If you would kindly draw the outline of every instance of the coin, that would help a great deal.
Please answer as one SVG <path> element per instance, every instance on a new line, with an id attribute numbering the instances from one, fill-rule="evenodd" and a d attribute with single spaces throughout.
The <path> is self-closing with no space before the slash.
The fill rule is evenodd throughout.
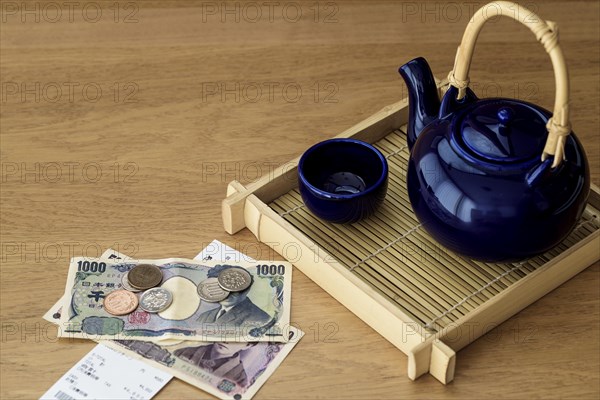
<path id="1" fill-rule="evenodd" d="M 138 292 L 142 290 L 135 288 L 130 284 L 128 279 L 129 271 L 128 271 L 121 277 L 121 281 L 123 289 L 127 290 L 131 292 Z"/>
<path id="2" fill-rule="evenodd" d="M 218 302 L 227 298 L 230 293 L 229 291 L 225 290 L 220 286 L 217 278 L 212 277 L 206 279 L 198 284 L 197 288 L 199 297 L 203 300 L 207 302 Z"/>
<path id="3" fill-rule="evenodd" d="M 143 293 L 140 299 L 140 307 L 144 310 L 150 313 L 158 313 L 163 311 L 167 309 L 170 305 L 173 299 L 171 292 L 166 289 L 162 288 L 153 288 L 148 290 Z"/>
<path id="4" fill-rule="evenodd" d="M 104 300 L 104 309 L 109 313 L 113 315 L 125 315 L 130 313 L 136 309 L 138 305 L 138 300 L 137 296 L 133 293 L 126 290 L 119 289 L 112 292 L 107 295 Z"/>
<path id="5" fill-rule="evenodd" d="M 163 277 L 161 269 L 158 266 L 149 264 L 139 264 L 130 270 L 128 274 L 128 280 L 131 286 L 132 286 L 136 289 L 143 290 L 149 289 L 158 286 L 161 282 Z"/>
<path id="6" fill-rule="evenodd" d="M 240 267 L 230 267 L 220 272 L 217 279 L 219 284 L 223 289 L 234 292 L 242 291 L 246 289 L 251 285 L 252 281 L 252 277 L 249 272 L 245 269 Z"/>

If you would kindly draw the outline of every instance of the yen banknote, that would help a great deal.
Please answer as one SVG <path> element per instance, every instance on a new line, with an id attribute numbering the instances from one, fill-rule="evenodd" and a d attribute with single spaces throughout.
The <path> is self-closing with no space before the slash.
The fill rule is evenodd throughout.
<path id="1" fill-rule="evenodd" d="M 242 260 L 227 262 L 209 260 L 199 261 L 185 259 L 135 260 L 73 258 L 70 264 L 63 306 L 60 315 L 59 336 L 92 339 L 159 341 L 165 339 L 230 342 L 285 342 L 289 340 L 289 329 L 292 265 L 286 262 L 253 262 Z M 163 281 L 161 286 L 173 292 L 173 302 L 170 307 L 159 313 L 149 313 L 140 309 L 123 316 L 110 315 L 103 307 L 103 300 L 109 292 L 122 288 L 122 276 L 138 264 L 155 264 L 163 271 Z M 225 315 L 216 321 L 217 312 L 223 307 L 218 303 L 211 303 L 201 300 L 197 293 L 197 285 L 211 275 L 211 270 L 218 270 L 225 265 L 245 268 L 252 276 L 252 284 L 241 299 L 240 303 L 228 308 Z"/>
<path id="2" fill-rule="evenodd" d="M 292 327 L 286 332 L 289 341 L 285 343 L 265 342 L 253 343 L 223 343 L 188 341 L 169 339 L 160 340 L 156 343 L 132 340 L 112 341 L 101 340 L 102 343 L 132 357 L 145 361 L 196 387 L 222 399 L 251 399 L 297 344 L 304 334 L 301 330 Z M 197 261 L 212 259 L 241 259 L 252 260 L 247 257 L 218 241 L 214 241 L 195 257 Z M 67 297 L 65 294 L 44 316 L 47 321 L 58 324 L 62 313 L 62 305 Z M 127 256 L 109 248 L 100 258 L 111 260 L 132 260 Z M 212 348 L 217 345 L 214 356 Z"/>

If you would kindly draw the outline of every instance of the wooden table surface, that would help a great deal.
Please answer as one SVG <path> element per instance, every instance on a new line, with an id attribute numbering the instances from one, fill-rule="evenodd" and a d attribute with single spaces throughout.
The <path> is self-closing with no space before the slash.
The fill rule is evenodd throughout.
<path id="1" fill-rule="evenodd" d="M 361 1 L 248 3 L 240 2 L 109 2 L 3 2 L 1 29 L 1 243 L 1 399 L 36 399 L 93 346 L 93 342 L 56 340 L 56 330 L 40 317 L 62 294 L 70 256 L 94 256 L 109 247 L 143 258 L 192 257 L 206 244 L 216 238 L 256 258 L 280 258 L 245 230 L 231 237 L 222 229 L 220 206 L 228 182 L 234 179 L 247 183 L 302 153 L 311 144 L 333 136 L 407 94 L 396 69 L 415 56 L 425 56 L 437 77 L 444 77 L 452 67 L 455 51 L 475 3 Z M 445 387 L 428 375 L 414 382 L 407 380 L 407 357 L 299 272 L 294 276 L 292 320 L 307 334 L 257 395 L 256 399 L 299 398 L 598 398 L 600 394 L 600 312 L 599 289 L 600 266 L 598 262 L 458 353 L 455 381 Z M 599 4 L 595 1 L 528 2 L 542 17 L 559 22 L 562 46 L 570 69 L 573 125 L 589 156 L 593 183 L 600 184 L 599 113 Z M 482 96 L 516 97 L 552 108 L 554 89 L 551 62 L 527 29 L 505 18 L 485 27 L 472 64 L 473 89 Z M 173 381 L 158 395 L 158 399 L 212 398 L 182 381 Z"/>

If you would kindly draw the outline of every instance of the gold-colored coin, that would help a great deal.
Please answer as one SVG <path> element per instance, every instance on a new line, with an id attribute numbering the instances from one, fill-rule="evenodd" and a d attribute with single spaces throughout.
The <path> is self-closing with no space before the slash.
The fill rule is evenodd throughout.
<path id="1" fill-rule="evenodd" d="M 131 286 L 139 290 L 146 290 L 158 286 L 161 282 L 163 278 L 162 271 L 158 266 L 149 264 L 139 264 L 130 270 L 128 274 L 128 280 Z"/>

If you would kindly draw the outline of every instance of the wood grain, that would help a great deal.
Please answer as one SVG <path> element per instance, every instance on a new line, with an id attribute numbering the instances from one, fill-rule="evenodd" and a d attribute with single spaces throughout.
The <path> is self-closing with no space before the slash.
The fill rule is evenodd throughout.
<path id="1" fill-rule="evenodd" d="M 115 23 L 114 2 L 92 2 L 103 11 L 96 23 L 92 8 L 85 17 L 77 7 L 71 19 L 65 6 L 56 23 L 47 2 L 25 2 L 35 13 L 23 15 L 20 2 L 2 2 L 0 70 L 2 89 L 0 101 L 1 225 L 0 309 L 2 318 L 0 399 L 37 398 L 94 344 L 90 342 L 56 340 L 55 332 L 40 317 L 64 290 L 68 260 L 71 255 L 95 255 L 108 246 L 143 257 L 192 256 L 215 237 L 257 258 L 279 257 L 245 230 L 232 237 L 224 233 L 219 206 L 230 180 L 248 183 L 302 153 L 309 145 L 338 133 L 406 95 L 406 89 L 396 71 L 401 64 L 418 55 L 428 59 L 436 76 L 444 77 L 452 67 L 456 50 L 469 15 L 469 3 L 456 3 L 460 16 L 446 2 L 336 1 L 326 10 L 327 2 L 280 2 L 270 23 L 265 7 L 258 22 L 245 2 L 228 2 L 229 9 L 239 8 L 239 20 L 205 8 L 222 2 L 121 2 Z M 421 398 L 569 397 L 596 398 L 600 395 L 600 267 L 597 263 L 457 354 L 455 382 L 445 387 L 428 375 L 412 383 L 407 378 L 406 357 L 299 272 L 294 277 L 292 320 L 308 334 L 255 398 Z M 528 2 L 540 16 L 559 23 L 561 44 L 570 70 L 572 125 L 587 151 L 593 183 L 600 183 L 598 2 L 589 1 Z M 547 55 L 526 29 L 509 20 L 498 20 L 483 29 L 470 73 L 476 94 L 522 98 L 551 109 L 554 99 L 554 80 Z M 168 385 L 156 398 L 210 398 L 179 380 Z M 295 22 L 292 6 L 299 7 L 304 17 Z M 231 91 L 209 95 L 216 85 Z M 302 97 L 295 99 L 293 89 L 301 87 Z M 97 86 L 103 94 L 92 102 Z M 62 87 L 62 95 L 56 99 L 56 86 Z M 263 90 L 257 99 L 255 84 Z"/>

